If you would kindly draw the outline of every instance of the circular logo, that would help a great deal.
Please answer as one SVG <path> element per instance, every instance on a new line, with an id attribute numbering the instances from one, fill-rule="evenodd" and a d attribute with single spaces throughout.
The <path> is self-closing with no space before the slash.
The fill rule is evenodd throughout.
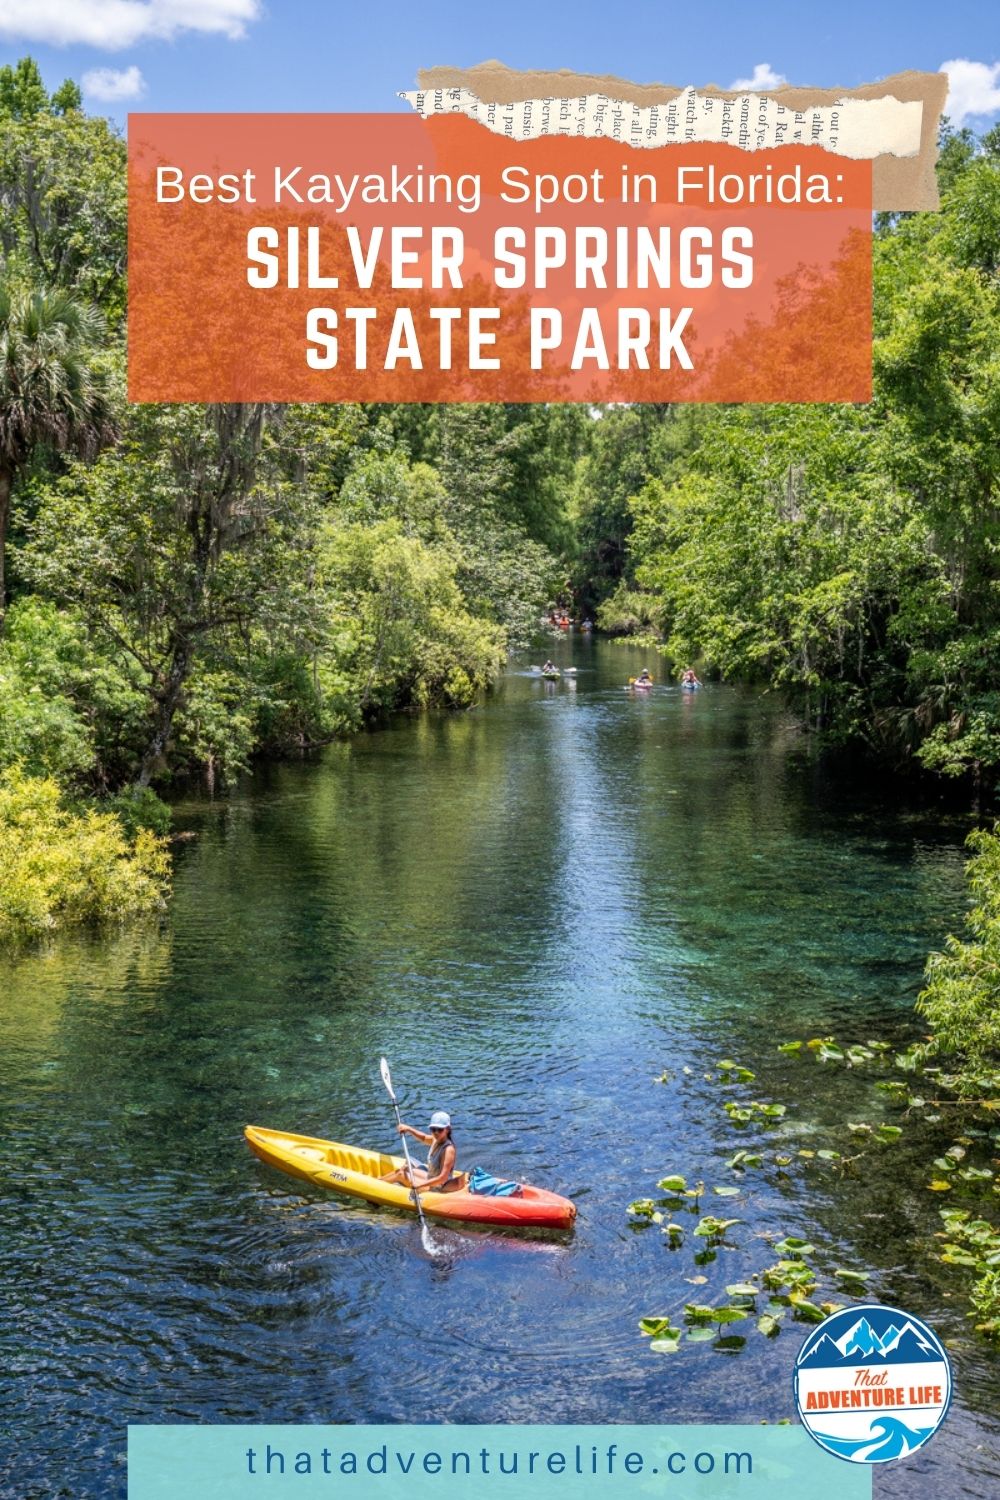
<path id="1" fill-rule="evenodd" d="M 843 1309 L 821 1322 L 801 1346 L 793 1373 L 796 1408 L 807 1431 L 824 1449 L 848 1461 L 871 1464 L 888 1462 L 911 1455 L 927 1443 L 944 1420 L 952 1394 L 951 1364 L 939 1339 L 925 1323 L 898 1309 L 878 1304 L 865 1304 Z"/>

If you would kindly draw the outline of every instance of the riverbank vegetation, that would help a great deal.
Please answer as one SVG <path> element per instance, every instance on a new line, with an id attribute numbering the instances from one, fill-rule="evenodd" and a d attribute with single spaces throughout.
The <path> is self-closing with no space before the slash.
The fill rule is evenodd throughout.
<path id="1" fill-rule="evenodd" d="M 676 662 L 696 658 L 723 677 L 754 681 L 784 691 L 806 724 L 829 741 L 865 746 L 896 768 L 911 766 L 992 786 L 1000 763 L 1000 597 L 995 584 L 1000 503 L 1000 128 L 977 141 L 967 132 L 945 135 L 940 163 L 942 212 L 880 217 L 874 244 L 874 395 L 870 406 L 753 406 L 610 413 L 585 475 L 580 499 L 583 579 L 603 626 L 655 638 Z M 609 463 L 623 483 L 608 483 L 601 468 Z M 628 448 L 628 462 L 615 463 L 616 448 Z"/>
<path id="2" fill-rule="evenodd" d="M 31 777 L 10 769 L 0 779 L 0 945 L 12 947 L 80 922 L 108 923 L 161 908 L 168 886 L 169 859 L 165 841 L 144 827 L 130 837 L 116 812 L 99 812 L 92 807 L 78 811 L 68 806 L 57 782 L 52 777 Z"/>
<path id="3" fill-rule="evenodd" d="M 107 120 L 85 116 L 75 84 L 48 94 L 33 61 L 0 70 L 0 599 L 0 771 L 16 776 L 20 796 L 87 798 L 129 838 L 137 821 L 163 826 L 162 794 L 194 772 L 215 786 L 231 783 L 257 753 L 309 749 L 399 708 L 468 707 L 497 678 L 509 650 L 526 642 L 545 604 L 565 581 L 570 487 L 589 418 L 575 407 L 130 406 L 125 402 L 126 215 L 124 142 Z M 85 901 L 63 900 L 52 887 L 51 922 L 90 910 Z M 48 834 L 69 839 L 71 824 L 53 820 Z M 121 854 L 106 845 L 109 873 Z M 7 834 L 26 825 L 11 813 Z"/>

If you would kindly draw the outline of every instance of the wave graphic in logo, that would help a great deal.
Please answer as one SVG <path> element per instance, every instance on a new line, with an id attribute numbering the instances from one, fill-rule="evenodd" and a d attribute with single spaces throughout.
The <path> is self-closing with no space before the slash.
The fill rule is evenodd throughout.
<path id="1" fill-rule="evenodd" d="M 897 1418 L 881 1418 L 872 1422 L 869 1437 L 858 1439 L 844 1439 L 813 1429 L 813 1435 L 826 1447 L 841 1456 L 859 1461 L 878 1462 L 902 1457 L 920 1447 L 933 1434 L 934 1427 L 913 1429 Z"/>

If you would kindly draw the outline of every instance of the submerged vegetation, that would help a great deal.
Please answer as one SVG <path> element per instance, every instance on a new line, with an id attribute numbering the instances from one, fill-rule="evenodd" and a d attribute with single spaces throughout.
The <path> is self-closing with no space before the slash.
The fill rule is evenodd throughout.
<path id="1" fill-rule="evenodd" d="M 864 746 L 894 766 L 967 781 L 986 799 L 1000 771 L 1000 604 L 995 570 L 1000 524 L 1000 134 L 945 133 L 940 163 L 942 213 L 880 218 L 875 241 L 875 396 L 869 407 L 277 406 L 260 403 L 129 407 L 124 397 L 126 226 L 124 142 L 107 121 L 85 115 L 74 84 L 49 94 L 28 58 L 0 72 L 0 942 L 17 943 L 76 921 L 107 921 L 158 908 L 168 887 L 167 812 L 161 797 L 194 772 L 216 787 L 231 783 L 258 754 L 310 750 L 400 709 L 467 708 L 498 677 L 508 652 L 527 643 L 545 605 L 561 597 L 608 629 L 655 642 L 672 660 L 781 690 L 822 741 Z M 969 1141 L 993 1141 L 1000 1061 L 1000 837 L 976 835 L 968 936 L 932 958 L 920 1009 L 932 1032 L 907 1063 L 964 1115 Z M 802 1243 L 786 1237 L 777 1265 L 734 1287 L 728 1308 L 690 1307 L 691 1339 L 757 1310 L 760 1331 L 772 1337 L 786 1312 L 809 1318 L 814 1281 Z M 975 1272 L 971 1296 L 984 1332 L 1000 1327 L 997 1234 L 977 1207 L 946 1210 L 947 1255 Z M 813 1152 L 818 1165 L 845 1172 L 861 1150 L 890 1148 L 903 1126 L 857 1122 L 844 1141 Z M 672 1176 L 631 1208 L 637 1223 L 661 1223 L 661 1208 L 700 1210 L 701 1191 Z M 934 1191 L 958 1192 L 985 1180 L 960 1135 L 938 1157 Z M 886 1067 L 879 1045 L 816 1040 L 802 1054 L 847 1067 Z M 783 1119 L 782 1103 L 735 1095 L 724 1105 L 734 1130 L 767 1129 Z M 690 1236 L 709 1255 L 740 1220 L 701 1215 Z M 747 1148 L 731 1158 L 733 1172 L 762 1169 L 764 1154 Z M 740 1090 L 753 1075 L 727 1059 L 718 1081 Z M 662 1350 L 680 1339 L 666 1319 L 644 1328 Z M 931 1114 L 904 1078 L 893 1081 L 906 1110 Z M 676 1249 L 687 1233 L 673 1216 L 662 1231 Z"/>
<path id="2" fill-rule="evenodd" d="M 1000 1187 L 1000 1036 L 996 1030 L 1000 989 L 1000 834 L 978 831 L 970 839 L 975 854 L 968 867 L 974 905 L 967 918 L 968 940 L 949 939 L 945 952 L 931 954 L 918 1010 L 934 1028 L 923 1040 L 898 1053 L 883 1039 L 841 1044 L 833 1035 L 785 1041 L 777 1046 L 783 1056 L 872 1075 L 872 1102 L 896 1112 L 898 1120 L 843 1120 L 820 1144 L 812 1133 L 801 1147 L 784 1138 L 776 1151 L 762 1138 L 759 1149 L 738 1148 L 725 1164 L 740 1185 L 713 1185 L 712 1195 L 739 1200 L 747 1172 L 759 1172 L 782 1188 L 797 1169 L 823 1174 L 827 1196 L 844 1177 L 863 1177 L 870 1154 L 894 1149 L 906 1141 L 926 1153 L 924 1192 L 948 1196 L 939 1216 L 942 1227 L 923 1245 L 921 1254 L 958 1271 L 970 1318 L 980 1336 L 1000 1341 L 1000 1226 L 996 1221 Z M 814 1299 L 820 1276 L 810 1262 L 816 1247 L 797 1237 L 786 1236 L 771 1245 L 779 1260 L 726 1287 L 730 1302 L 717 1307 L 687 1304 L 684 1330 L 662 1317 L 643 1318 L 639 1327 L 656 1352 L 676 1353 L 683 1342 L 713 1341 L 734 1352 L 746 1342 L 742 1335 L 723 1335 L 724 1325 L 758 1314 L 757 1329 L 769 1338 L 778 1335 L 784 1315 L 818 1323 L 838 1305 Z M 688 1232 L 680 1215 L 699 1215 L 707 1187 L 675 1172 L 657 1181 L 660 1197 L 636 1199 L 626 1209 L 633 1228 L 659 1227 L 669 1251 L 681 1250 Z M 773 1128 L 786 1117 L 786 1105 L 745 1097 L 755 1072 L 725 1058 L 703 1077 L 718 1090 L 743 1089 L 743 1096 L 721 1098 L 721 1107 L 736 1130 Z M 728 1233 L 742 1220 L 703 1215 L 690 1233 L 705 1244 L 693 1257 L 696 1267 L 710 1263 L 720 1248 L 734 1248 Z M 871 1271 L 837 1266 L 832 1274 L 841 1295 L 865 1297 Z M 670 1086 L 669 1071 L 654 1081 Z"/>

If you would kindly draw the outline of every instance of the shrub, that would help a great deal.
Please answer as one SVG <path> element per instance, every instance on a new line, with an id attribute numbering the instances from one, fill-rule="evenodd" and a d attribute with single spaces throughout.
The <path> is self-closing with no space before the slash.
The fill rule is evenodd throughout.
<path id="1" fill-rule="evenodd" d="M 169 858 L 164 841 L 145 828 L 130 839 L 114 813 L 76 812 L 66 806 L 58 783 L 52 778 L 30 777 L 15 767 L 0 776 L 0 945 L 12 946 L 76 923 L 117 921 L 162 907 L 169 882 Z"/>
<path id="2" fill-rule="evenodd" d="M 1000 1083 L 1000 838 L 997 831 L 976 830 L 967 841 L 974 854 L 967 868 L 973 905 L 966 919 L 967 941 L 949 937 L 944 951 L 930 955 L 926 972 L 927 984 L 918 1001 L 918 1010 L 929 1022 L 933 1033 L 925 1049 L 927 1056 L 948 1061 L 955 1069 L 955 1088 L 966 1096 L 985 1091 L 993 1092 Z"/>

